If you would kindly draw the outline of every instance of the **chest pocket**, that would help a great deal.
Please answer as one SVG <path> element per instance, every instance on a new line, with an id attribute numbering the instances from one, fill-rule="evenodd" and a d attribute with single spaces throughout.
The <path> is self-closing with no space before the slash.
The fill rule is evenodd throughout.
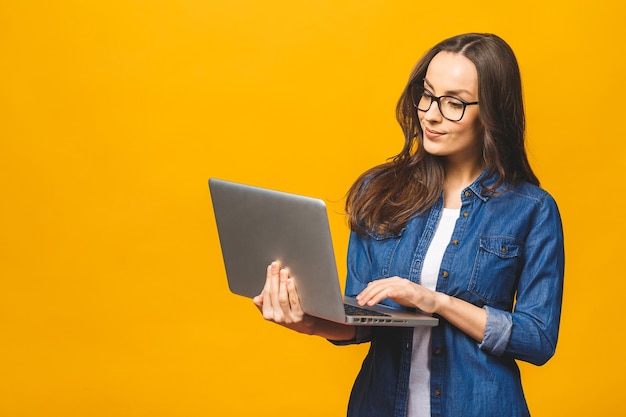
<path id="1" fill-rule="evenodd" d="M 468 287 L 468 291 L 481 298 L 485 303 L 506 306 L 512 305 L 518 272 L 521 249 L 521 243 L 514 238 L 499 236 L 495 237 L 481 237 L 479 243 L 479 249 Z"/>

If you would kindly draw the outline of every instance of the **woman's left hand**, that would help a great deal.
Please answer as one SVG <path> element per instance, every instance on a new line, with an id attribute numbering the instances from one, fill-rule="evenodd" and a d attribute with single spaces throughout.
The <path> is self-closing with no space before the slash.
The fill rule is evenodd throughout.
<path id="1" fill-rule="evenodd" d="M 433 313 L 437 312 L 440 300 L 442 294 L 428 289 L 407 279 L 395 276 L 370 282 L 366 288 L 356 297 L 357 301 L 360 305 L 367 305 L 372 306 L 388 298 L 402 305 L 409 307 L 416 307 L 427 313 Z"/>
<path id="2" fill-rule="evenodd" d="M 430 290 L 407 279 L 395 276 L 370 282 L 366 288 L 356 297 L 358 304 L 372 306 L 388 298 L 404 306 L 415 307 L 426 313 L 436 313 L 442 317 L 478 342 L 483 340 L 485 332 L 487 316 L 486 310 L 460 299 L 442 293 Z"/>

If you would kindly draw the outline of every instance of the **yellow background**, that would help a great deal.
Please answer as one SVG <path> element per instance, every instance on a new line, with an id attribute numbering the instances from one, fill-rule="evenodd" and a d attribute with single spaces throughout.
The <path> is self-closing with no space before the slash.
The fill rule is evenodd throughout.
<path id="1" fill-rule="evenodd" d="M 319 197 L 328 200 L 340 272 L 343 277 L 348 231 L 342 213 L 343 195 L 358 174 L 401 150 L 402 134 L 394 119 L 395 104 L 412 67 L 426 49 L 442 38 L 468 31 L 495 32 L 511 43 L 521 63 L 527 109 L 529 155 L 543 186 L 554 195 L 561 209 L 566 233 L 567 271 L 561 336 L 556 356 L 543 368 L 521 364 L 527 395 L 534 416 L 624 416 L 623 301 L 625 290 L 622 243 L 625 233 L 623 180 L 626 155 L 624 128 L 624 12 L 618 1 L 458 1 L 436 2 L 361 0 L 145 0 L 69 1 L 1 0 L 0 13 L 0 416 L 194 416 L 251 415 L 342 416 L 366 346 L 334 347 L 324 340 L 298 335 L 264 322 L 250 301 L 228 293 L 207 186 L 208 177 L 218 177 Z"/>

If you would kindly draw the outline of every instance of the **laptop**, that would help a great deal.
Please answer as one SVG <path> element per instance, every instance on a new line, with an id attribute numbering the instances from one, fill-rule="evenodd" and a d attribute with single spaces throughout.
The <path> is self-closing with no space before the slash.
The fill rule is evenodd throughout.
<path id="1" fill-rule="evenodd" d="M 288 267 L 297 289 L 303 311 L 307 314 L 336 322 L 358 325 L 395 326 L 437 326 L 438 318 L 417 312 L 399 310 L 379 304 L 371 307 L 359 307 L 354 297 L 342 297 L 331 236 L 326 206 L 323 200 L 212 178 L 208 181 L 229 289 L 232 293 L 251 298 L 261 293 L 265 282 L 267 266 L 276 259 Z"/>

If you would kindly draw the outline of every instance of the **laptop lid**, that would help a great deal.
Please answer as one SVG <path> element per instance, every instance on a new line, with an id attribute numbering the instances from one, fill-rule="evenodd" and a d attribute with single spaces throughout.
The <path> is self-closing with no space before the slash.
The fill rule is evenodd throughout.
<path id="1" fill-rule="evenodd" d="M 211 178 L 209 185 L 218 232 L 229 287 L 232 293 L 251 298 L 261 293 L 265 282 L 267 266 L 276 259 L 288 267 L 296 285 L 303 310 L 307 314 L 338 322 L 350 322 L 356 324 L 404 325 L 437 325 L 437 319 L 429 316 L 407 312 L 397 312 L 402 318 L 398 320 L 371 318 L 346 319 L 325 202 L 319 199 L 298 195 Z M 378 306 L 389 316 L 398 311 Z"/>

